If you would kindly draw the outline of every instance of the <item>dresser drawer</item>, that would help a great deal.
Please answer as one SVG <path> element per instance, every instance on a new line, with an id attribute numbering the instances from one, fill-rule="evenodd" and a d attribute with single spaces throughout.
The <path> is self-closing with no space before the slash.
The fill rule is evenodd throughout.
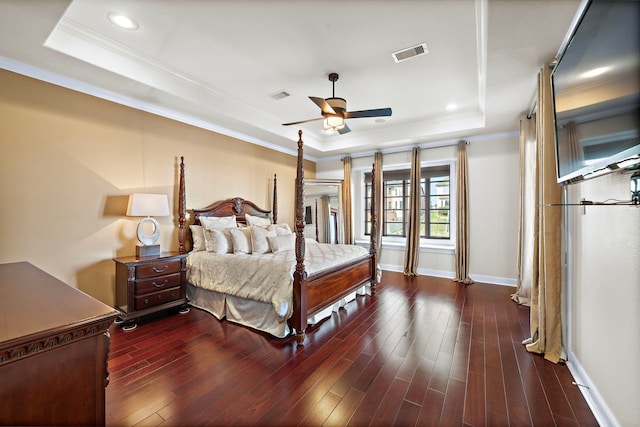
<path id="1" fill-rule="evenodd" d="M 141 310 L 159 305 L 180 299 L 182 296 L 181 287 L 177 287 L 175 288 L 167 289 L 167 290 L 135 297 L 135 310 Z"/>
<path id="2" fill-rule="evenodd" d="M 141 265 L 136 266 L 136 278 L 141 279 L 155 277 L 162 275 L 166 275 L 174 273 L 180 272 L 181 264 L 180 260 L 178 258 L 177 260 L 165 261 L 160 261 L 153 263 Z"/>
<path id="3" fill-rule="evenodd" d="M 135 295 L 141 295 L 180 286 L 181 282 L 181 273 L 176 273 L 174 274 L 166 275 L 140 280 L 136 280 L 135 287 Z"/>

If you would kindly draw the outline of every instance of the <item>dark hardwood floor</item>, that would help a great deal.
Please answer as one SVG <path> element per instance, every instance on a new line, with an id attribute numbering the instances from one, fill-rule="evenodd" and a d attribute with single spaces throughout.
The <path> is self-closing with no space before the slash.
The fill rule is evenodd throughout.
<path id="1" fill-rule="evenodd" d="M 598 425 L 565 365 L 556 365 L 526 351 L 520 341 L 529 336 L 529 310 L 512 302 L 508 296 L 515 288 L 477 283 L 468 287 L 448 280 L 424 276 L 410 279 L 398 273 L 384 272 L 383 282 L 374 297 L 360 297 L 320 325 L 308 330 L 306 346 L 296 348 L 295 339 L 277 339 L 216 318 L 195 308 L 185 315 L 170 313 L 143 320 L 135 330 L 126 333 L 114 324 L 109 359 L 110 383 L 107 389 L 107 426 L 289 425 L 470 426 L 593 426 Z"/>

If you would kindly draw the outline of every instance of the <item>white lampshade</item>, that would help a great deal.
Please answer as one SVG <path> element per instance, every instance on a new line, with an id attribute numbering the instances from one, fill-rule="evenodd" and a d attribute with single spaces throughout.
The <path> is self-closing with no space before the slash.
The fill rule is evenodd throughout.
<path id="1" fill-rule="evenodd" d="M 170 215 L 167 195 L 163 194 L 154 194 L 134 193 L 129 196 L 128 206 L 126 216 L 166 216 Z"/>
<path id="2" fill-rule="evenodd" d="M 158 222 L 151 216 L 166 216 L 170 215 L 167 195 L 161 194 L 154 194 L 132 193 L 129 198 L 126 216 L 142 216 L 146 217 L 138 223 L 137 232 L 138 239 L 143 246 L 137 246 L 136 251 L 136 256 L 156 256 L 160 255 L 160 245 L 156 244 L 160 233 L 160 228 Z M 150 234 L 148 228 L 152 229 Z"/>

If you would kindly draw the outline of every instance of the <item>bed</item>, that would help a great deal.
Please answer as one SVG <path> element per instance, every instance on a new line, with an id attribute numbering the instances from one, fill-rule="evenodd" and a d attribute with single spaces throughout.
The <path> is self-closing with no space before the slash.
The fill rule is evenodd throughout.
<path id="1" fill-rule="evenodd" d="M 179 177 L 179 225 L 178 236 L 180 253 L 187 253 L 188 237 L 190 230 L 192 243 L 187 260 L 187 295 L 192 306 L 206 310 L 219 319 L 225 319 L 283 338 L 295 332 L 297 345 L 303 345 L 308 325 L 315 324 L 352 300 L 358 295 L 376 294 L 376 229 L 375 200 L 372 200 L 371 219 L 371 241 L 368 249 L 353 245 L 322 244 L 304 237 L 304 177 L 302 132 L 298 131 L 297 167 L 295 189 L 295 230 L 290 230 L 287 224 L 277 224 L 277 189 L 274 175 L 273 204 L 271 211 L 261 208 L 254 202 L 237 197 L 216 202 L 202 209 L 193 209 L 194 219 L 193 224 L 187 224 L 184 158 L 181 158 Z M 202 236 L 196 236 L 202 231 L 206 236 L 203 250 Z"/>

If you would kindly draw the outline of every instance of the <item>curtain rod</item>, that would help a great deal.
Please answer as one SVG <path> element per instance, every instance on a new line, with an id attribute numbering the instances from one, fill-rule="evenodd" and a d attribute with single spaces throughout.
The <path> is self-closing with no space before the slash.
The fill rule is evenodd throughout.
<path id="1" fill-rule="evenodd" d="M 341 156 L 340 159 L 341 160 L 345 157 L 351 157 L 352 159 L 368 157 L 375 155 L 376 152 L 381 152 L 383 155 L 400 153 L 412 151 L 413 147 L 418 147 L 421 149 L 427 149 L 438 148 L 457 145 L 461 141 L 465 142 L 466 145 L 470 145 L 471 142 L 465 138 L 461 138 L 454 141 L 452 140 L 420 144 L 412 146 L 409 148 L 406 146 L 395 149 L 379 150 L 367 152 L 358 153 L 347 156 Z"/>

